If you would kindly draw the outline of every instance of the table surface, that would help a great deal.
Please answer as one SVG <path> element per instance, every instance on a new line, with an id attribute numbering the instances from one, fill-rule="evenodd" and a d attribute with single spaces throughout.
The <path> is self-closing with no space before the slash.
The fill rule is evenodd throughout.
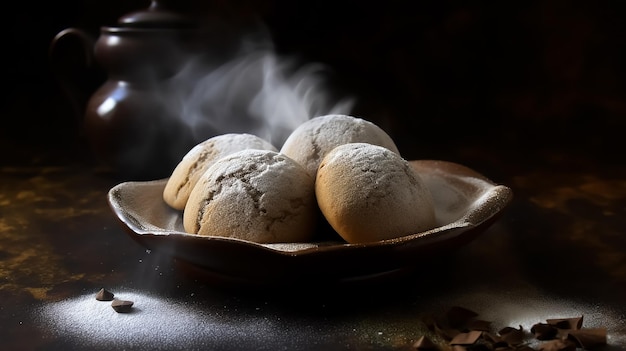
<path id="1" fill-rule="evenodd" d="M 350 286 L 316 287 L 303 291 L 287 285 L 279 290 L 224 286 L 181 267 L 175 260 L 145 249 L 128 236 L 108 206 L 105 194 L 120 181 L 102 168 L 64 149 L 33 147 L 30 158 L 11 157 L 0 169 L 0 278 L 0 339 L 8 349 L 207 349 L 386 350 L 408 350 L 421 335 L 429 337 L 445 349 L 448 342 L 432 332 L 426 321 L 457 305 L 475 311 L 481 319 L 491 321 L 495 330 L 507 326 L 529 328 L 545 319 L 584 316 L 583 328 L 607 328 L 608 351 L 626 348 L 626 234 L 626 168 L 623 163 L 599 160 L 577 153 L 555 149 L 521 153 L 467 146 L 443 156 L 465 164 L 515 191 L 514 199 L 497 222 L 471 243 L 423 268 L 389 281 Z M 116 313 L 108 302 L 96 301 L 95 294 L 104 287 L 120 299 L 134 301 L 132 313 Z"/>

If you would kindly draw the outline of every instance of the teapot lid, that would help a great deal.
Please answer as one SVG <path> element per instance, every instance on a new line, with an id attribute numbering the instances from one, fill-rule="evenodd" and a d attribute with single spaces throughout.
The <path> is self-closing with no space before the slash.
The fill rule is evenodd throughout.
<path id="1" fill-rule="evenodd" d="M 196 26 L 196 23 L 187 16 L 167 9 L 160 1 L 152 0 L 150 6 L 146 9 L 130 13 L 119 18 L 118 22 L 122 27 L 143 28 L 191 28 Z"/>

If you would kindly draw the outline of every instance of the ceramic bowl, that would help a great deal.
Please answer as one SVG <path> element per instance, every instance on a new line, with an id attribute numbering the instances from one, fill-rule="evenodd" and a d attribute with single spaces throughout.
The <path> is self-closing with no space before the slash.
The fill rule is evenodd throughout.
<path id="1" fill-rule="evenodd" d="M 118 184 L 109 191 L 108 200 L 112 210 L 132 238 L 148 249 L 164 253 L 183 263 L 212 276 L 231 281 L 257 284 L 300 281 L 329 282 L 345 282 L 369 280 L 404 271 L 427 261 L 429 257 L 453 254 L 454 250 L 468 243 L 495 221 L 509 203 L 513 195 L 509 187 L 497 184 L 472 169 L 456 163 L 433 160 L 415 160 L 409 162 L 420 174 L 434 197 L 437 226 L 430 230 L 384 241 L 360 244 L 348 244 L 337 235 L 321 216 L 319 230 L 321 240 L 315 242 L 263 244 L 223 237 L 188 234 L 183 231 L 182 212 L 170 208 L 161 198 L 167 179 L 139 182 L 126 182 Z"/>

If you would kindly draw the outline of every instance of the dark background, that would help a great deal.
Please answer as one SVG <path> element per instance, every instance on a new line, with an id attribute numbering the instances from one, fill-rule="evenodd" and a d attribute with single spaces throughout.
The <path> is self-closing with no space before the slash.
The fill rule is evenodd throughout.
<path id="1" fill-rule="evenodd" d="M 270 31 L 278 52 L 295 56 L 304 61 L 327 63 L 334 75 L 333 83 L 337 89 L 358 96 L 354 114 L 381 124 L 397 142 L 408 158 L 442 157 L 445 151 L 479 143 L 485 147 L 499 150 L 533 148 L 564 148 L 611 162 L 623 162 L 623 156 L 612 156 L 621 146 L 626 122 L 626 3 L 619 1 L 526 1 L 521 2 L 407 1 L 265 1 L 176 1 L 179 9 L 240 24 L 256 20 L 262 21 Z M 25 148 L 38 146 L 83 149 L 71 107 L 51 73 L 47 50 L 55 34 L 67 27 L 79 27 L 97 35 L 99 26 L 114 24 L 121 15 L 149 6 L 149 1 L 117 1 L 85 0 L 35 3 L 24 1 L 5 11 L 3 56 L 5 64 L 2 125 L 0 139 L 5 144 L 16 141 Z M 10 162 L 13 151 L 5 147 L 3 159 Z"/>

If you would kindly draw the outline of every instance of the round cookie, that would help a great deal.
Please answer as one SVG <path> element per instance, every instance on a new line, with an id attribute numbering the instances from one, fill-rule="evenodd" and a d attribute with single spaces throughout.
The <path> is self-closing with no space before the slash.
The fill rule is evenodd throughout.
<path id="1" fill-rule="evenodd" d="M 435 228 L 435 215 L 433 201 L 430 192 L 418 174 L 407 161 L 397 154 L 383 147 L 365 143 L 351 143 L 336 147 L 324 157 L 319 167 L 315 184 L 315 189 L 318 205 L 325 218 L 337 233 L 349 243 L 365 243 L 395 238 Z"/>
<path id="2" fill-rule="evenodd" d="M 301 165 L 286 156 L 273 151 L 248 149 L 234 153 L 218 160 L 201 176 L 191 193 L 183 214 L 183 224 L 186 232 L 195 234 L 228 237 L 263 243 L 296 242 L 309 242 L 313 236 L 318 212 L 314 192 L 314 182 Z"/>
<path id="3" fill-rule="evenodd" d="M 299 126 L 287 137 L 280 151 L 303 165 L 312 177 L 315 178 L 319 164 L 326 154 L 337 146 L 344 144 L 362 142 L 381 146 L 399 154 L 398 149 L 391 137 L 383 130 L 373 123 L 360 118 L 346 115 L 334 114 L 312 118 Z"/>
<path id="4" fill-rule="evenodd" d="M 186 154 L 175 168 L 167 182 L 163 192 L 163 199 L 170 206 L 178 210 L 183 210 L 190 194 L 198 179 L 207 168 L 220 158 L 238 151 L 249 149 L 257 149 L 278 151 L 273 145 L 261 138 L 254 135 L 242 133 L 229 133 L 215 136 L 202 142 L 194 147 Z"/>

